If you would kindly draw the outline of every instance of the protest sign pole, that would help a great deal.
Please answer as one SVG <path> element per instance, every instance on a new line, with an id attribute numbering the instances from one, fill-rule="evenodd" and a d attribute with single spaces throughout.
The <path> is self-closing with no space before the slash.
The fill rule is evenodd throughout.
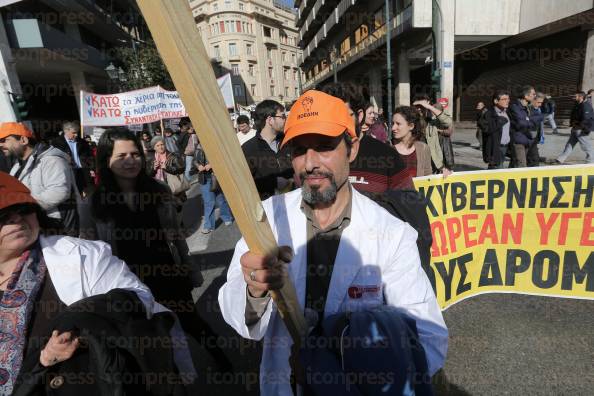
<path id="1" fill-rule="evenodd" d="M 84 100 L 83 95 L 84 91 L 82 90 L 80 90 L 79 95 L 79 102 L 80 126 L 80 137 L 84 139 L 84 130 L 83 117 L 84 119 L 83 112 L 83 108 Z"/>
<path id="2" fill-rule="evenodd" d="M 161 132 L 161 136 L 164 136 L 164 125 L 162 117 L 160 121 Z"/>
<path id="3" fill-rule="evenodd" d="M 270 256 L 277 256 L 278 247 L 265 213 L 246 160 L 236 136 L 225 104 L 187 0 L 136 0 L 139 6 L 163 60 L 170 74 L 189 115 L 195 125 L 200 125 L 200 140 L 211 163 L 249 249 L 254 253 Z M 286 277 L 283 288 L 271 293 L 280 314 L 295 344 L 300 344 L 301 339 L 307 333 L 307 325 L 292 282 Z"/>

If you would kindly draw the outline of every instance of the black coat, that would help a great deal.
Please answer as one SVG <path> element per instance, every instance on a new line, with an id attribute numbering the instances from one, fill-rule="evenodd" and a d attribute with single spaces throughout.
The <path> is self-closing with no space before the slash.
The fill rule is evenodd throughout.
<path id="1" fill-rule="evenodd" d="M 78 155 L 83 169 L 94 169 L 95 166 L 91 148 L 87 142 L 77 136 L 76 141 L 76 146 Z M 75 166 L 73 158 L 73 154 L 71 149 L 64 136 L 60 136 L 51 141 L 51 145 L 59 149 L 67 154 L 71 157 L 71 164 L 73 167 Z"/>
<path id="2" fill-rule="evenodd" d="M 592 105 L 589 101 L 584 101 L 581 103 L 577 103 L 572 110 L 570 118 L 570 124 L 572 128 L 580 129 L 584 135 L 589 134 L 594 128 L 594 114 L 593 110 Z"/>
<path id="3" fill-rule="evenodd" d="M 272 150 L 267 142 L 262 138 L 259 132 L 254 137 L 243 144 L 242 148 L 258 191 L 262 200 L 274 195 L 277 184 L 277 177 L 289 178 L 293 177 L 293 171 L 288 150 L 286 148 L 279 150 L 277 154 Z M 282 140 L 283 134 L 278 136 L 279 143 Z"/>
<path id="4" fill-rule="evenodd" d="M 108 293 L 87 298 L 71 305 L 55 318 L 50 327 L 60 332 L 73 331 L 80 337 L 81 345 L 70 359 L 49 367 L 42 366 L 39 362 L 40 348 L 34 349 L 25 358 L 13 392 L 13 396 L 69 395 L 102 396 L 125 395 L 186 395 L 187 393 L 174 363 L 170 330 L 175 320 L 172 314 L 165 312 L 153 315 L 151 319 L 147 319 L 144 305 L 133 292 L 115 289 Z"/>
<path id="5" fill-rule="evenodd" d="M 498 115 L 494 107 L 487 110 L 483 117 L 478 121 L 483 135 L 483 159 L 485 163 L 492 164 L 500 164 L 504 159 L 501 152 L 500 147 L 503 132 L 503 127 L 509 122 L 507 118 Z"/>

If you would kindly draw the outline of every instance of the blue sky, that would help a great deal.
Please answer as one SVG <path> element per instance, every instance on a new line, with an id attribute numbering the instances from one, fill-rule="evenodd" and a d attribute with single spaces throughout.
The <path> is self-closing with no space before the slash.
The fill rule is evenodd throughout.
<path id="1" fill-rule="evenodd" d="M 292 0 L 276 0 L 279 2 L 290 7 L 293 7 L 294 3 L 294 1 Z"/>

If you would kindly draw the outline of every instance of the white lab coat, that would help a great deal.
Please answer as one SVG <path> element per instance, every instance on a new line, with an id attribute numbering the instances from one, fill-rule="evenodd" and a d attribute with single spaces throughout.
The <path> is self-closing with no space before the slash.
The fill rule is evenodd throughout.
<path id="1" fill-rule="evenodd" d="M 394 217 L 374 202 L 353 189 L 351 218 L 350 225 L 343 230 L 328 292 L 324 316 L 348 310 L 362 309 L 383 302 L 399 308 L 415 319 L 420 339 L 426 353 L 430 373 L 434 374 L 444 363 L 447 350 L 448 332 L 428 278 L 421 267 L 416 241 L 417 233 L 411 226 Z M 219 302 L 224 319 L 243 337 L 258 340 L 264 338 L 264 348 L 260 369 L 261 395 L 292 395 L 289 379 L 290 368 L 288 362 L 292 341 L 273 303 L 269 303 L 261 320 L 249 328 L 245 325 L 246 286 L 240 265 L 240 257 L 249 249 L 242 238 L 236 246 L 227 276 L 227 281 L 219 290 Z M 279 246 L 291 246 L 295 257 L 288 267 L 289 277 L 295 285 L 300 305 L 304 307 L 306 274 L 306 218 L 300 208 L 301 189 L 289 193 L 272 197 L 263 203 L 265 211 Z M 352 286 L 382 287 L 383 291 L 356 299 L 349 297 L 348 290 Z"/>
<path id="2" fill-rule="evenodd" d="M 115 288 L 129 290 L 135 292 L 146 307 L 148 315 L 159 312 L 166 311 L 164 307 L 156 303 L 148 287 L 142 283 L 123 261 L 112 255 L 111 248 L 106 243 L 99 241 L 91 241 L 65 236 L 40 236 L 40 243 L 47 270 L 59 298 L 64 304 L 69 305 L 85 298 L 96 295 L 106 293 Z"/>
<path id="3" fill-rule="evenodd" d="M 107 243 L 100 241 L 91 241 L 65 236 L 52 236 L 48 237 L 40 236 L 39 240 L 49 276 L 60 299 L 64 304 L 69 305 L 88 297 L 106 293 L 114 289 L 122 289 L 135 292 L 146 308 L 148 318 L 157 313 L 171 311 L 155 301 L 151 292 L 129 268 L 125 262 L 113 255 L 110 247 Z M 180 372 L 188 378 L 196 373 L 183 331 L 176 316 L 176 321 L 170 330 L 170 334 L 174 342 L 174 360 Z"/>

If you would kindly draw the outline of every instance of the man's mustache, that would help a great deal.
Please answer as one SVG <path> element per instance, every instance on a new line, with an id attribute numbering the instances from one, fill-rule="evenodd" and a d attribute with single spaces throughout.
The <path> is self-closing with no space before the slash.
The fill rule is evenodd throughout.
<path id="1" fill-rule="evenodd" d="M 330 179 L 331 180 L 333 180 L 333 174 L 329 172 L 326 172 L 316 171 L 311 173 L 307 172 L 300 172 L 299 176 L 301 180 L 306 180 L 306 179 L 311 177 L 315 178 L 320 177 L 326 177 Z"/>

